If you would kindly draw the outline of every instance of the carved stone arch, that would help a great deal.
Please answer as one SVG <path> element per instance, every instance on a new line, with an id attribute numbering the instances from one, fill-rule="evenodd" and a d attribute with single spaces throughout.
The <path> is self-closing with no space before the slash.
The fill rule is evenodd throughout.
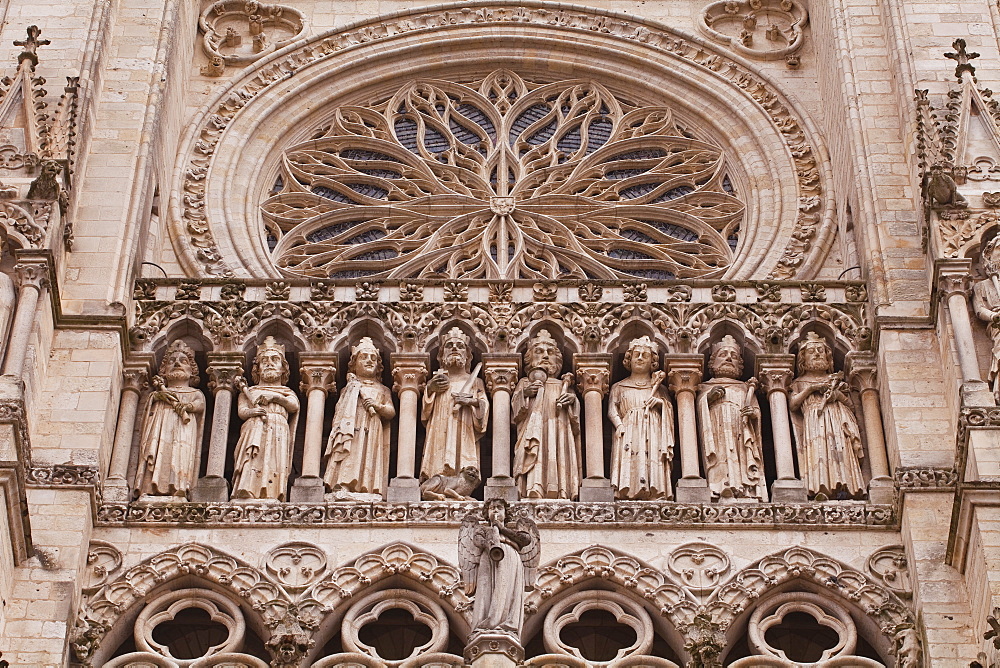
<path id="1" fill-rule="evenodd" d="M 314 339 L 307 338 L 294 321 L 278 313 L 275 313 L 264 318 L 254 324 L 243 336 L 242 349 L 252 359 L 252 355 L 263 342 L 267 336 L 274 336 L 277 341 L 286 345 L 286 352 L 301 352 L 313 350 Z"/>
<path id="2" fill-rule="evenodd" d="M 481 354 L 490 350 L 490 345 L 480 328 L 476 327 L 475 323 L 456 315 L 443 320 L 440 325 L 436 327 L 428 334 L 424 350 L 431 356 L 431 365 L 437 367 L 437 356 L 443 335 L 453 327 L 457 327 L 470 339 L 469 344 L 474 358 L 478 358 Z"/>
<path id="3" fill-rule="evenodd" d="M 691 346 L 692 350 L 701 350 L 707 341 L 711 340 L 718 323 L 723 322 L 747 334 L 747 338 L 756 341 L 759 347 L 761 337 L 765 334 L 768 324 L 767 319 L 759 313 L 743 304 L 731 303 L 712 303 L 697 308 L 692 312 L 687 313 L 687 318 L 677 324 L 677 328 L 683 328 L 690 332 L 692 336 Z"/>
<path id="4" fill-rule="evenodd" d="M 396 542 L 367 553 L 330 571 L 321 579 L 304 592 L 297 605 L 299 614 L 314 631 L 315 646 L 307 657 L 307 662 L 317 661 L 319 652 L 328 640 L 339 631 L 339 624 L 347 610 L 365 594 L 383 589 L 396 588 L 413 589 L 429 596 L 441 604 L 448 618 L 452 633 L 464 641 L 471 630 L 467 615 L 471 610 L 471 601 L 461 588 L 460 571 L 448 562 L 415 546 L 402 542 Z"/>
<path id="5" fill-rule="evenodd" d="M 570 372 L 574 354 L 583 351 L 584 347 L 571 330 L 570 323 L 563 320 L 540 318 L 529 323 L 522 331 L 520 336 L 512 342 L 513 349 L 524 355 L 530 342 L 542 330 L 547 330 L 557 344 L 563 355 L 563 369 L 561 373 Z"/>
<path id="6" fill-rule="evenodd" d="M 649 610 L 657 628 L 678 652 L 683 655 L 683 631 L 694 619 L 698 611 L 698 604 L 691 593 L 670 575 L 661 571 L 638 559 L 613 549 L 601 546 L 592 546 L 561 557 L 539 568 L 534 586 L 525 598 L 525 611 L 526 615 L 523 638 L 529 638 L 541 630 L 546 611 L 558 600 L 575 592 L 588 589 L 610 589 L 637 602 Z M 667 624 L 660 624 L 658 620 L 665 620 Z"/>
<path id="7" fill-rule="evenodd" d="M 745 567 L 717 589 L 704 606 L 712 620 L 726 635 L 731 644 L 741 632 L 756 601 L 773 593 L 800 589 L 831 597 L 850 611 L 859 629 L 883 657 L 889 657 L 894 650 L 895 637 L 903 629 L 916 627 L 916 619 L 912 611 L 897 595 L 873 578 L 846 564 L 808 548 L 796 546 L 765 557 Z"/>
<path id="8" fill-rule="evenodd" d="M 155 352 L 158 358 L 172 340 L 178 338 L 184 339 L 196 351 L 210 352 L 217 348 L 215 338 L 206 326 L 204 321 L 190 314 L 186 314 L 171 320 L 171 314 L 164 309 L 157 313 L 141 327 L 133 327 L 130 331 L 130 337 L 136 346 L 132 349 L 137 352 L 144 351 Z"/>
<path id="9" fill-rule="evenodd" d="M 646 313 L 638 313 L 621 321 L 611 336 L 606 339 L 606 343 L 602 344 L 601 352 L 609 353 L 615 355 L 616 361 L 625 351 L 632 339 L 649 336 L 657 347 L 661 356 L 660 360 L 662 368 L 662 354 L 674 351 L 674 347 L 665 334 L 651 322 Z"/>
<path id="10" fill-rule="evenodd" d="M 815 332 L 826 340 L 827 344 L 831 347 L 833 354 L 834 366 L 836 370 L 843 370 L 847 353 L 856 350 L 854 343 L 849 340 L 836 328 L 827 321 L 818 319 L 803 320 L 795 329 L 790 332 L 788 352 L 797 356 L 800 344 L 807 338 L 809 332 Z"/>
<path id="11" fill-rule="evenodd" d="M 763 346 L 759 340 L 745 323 L 736 318 L 730 317 L 722 317 L 712 323 L 693 341 L 692 348 L 698 352 L 707 355 L 711 354 L 711 347 L 727 335 L 731 335 L 743 349 L 746 364 L 748 355 L 754 357 L 765 352 Z"/>
<path id="12" fill-rule="evenodd" d="M 538 61 L 525 58 L 523 53 L 543 53 L 549 71 L 565 71 L 574 81 L 607 79 L 609 61 L 614 63 L 614 84 L 630 100 L 659 100 L 673 109 L 685 125 L 709 128 L 734 164 L 731 189 L 751 197 L 731 263 L 717 273 L 732 279 L 812 277 L 835 236 L 828 153 L 812 123 L 780 89 L 746 60 L 657 22 L 592 8 L 558 6 L 540 2 L 478 1 L 471 4 L 418 8 L 336 29 L 299 42 L 262 59 L 233 78 L 203 110 L 184 136 L 172 188 L 170 226 L 183 266 L 191 274 L 280 278 L 283 274 L 272 261 L 257 205 L 273 187 L 282 147 L 308 140 L 331 115 L 329 90 L 338 90 L 335 104 L 356 104 L 377 95 L 388 96 L 415 77 L 487 75 L 482 65 L 538 71 Z M 441 39 L 448 38 L 451 57 L 443 64 L 436 50 Z M 273 156 L 266 165 L 244 159 L 247 154 Z M 243 184 L 242 197 L 228 196 L 231 184 Z M 494 37 L 486 43 L 480 38 L 485 27 Z"/>
<path id="13" fill-rule="evenodd" d="M 86 665 L 103 665 L 130 630 L 131 623 L 151 592 L 164 590 L 183 581 L 187 587 L 204 586 L 231 597 L 243 610 L 249 626 L 265 639 L 269 634 L 267 627 L 281 619 L 294 606 L 288 594 L 256 567 L 207 545 L 192 542 L 180 545 L 147 558 L 122 572 L 118 578 L 104 585 L 88 598 L 78 613 L 71 636 L 71 648 L 77 660 Z"/>
<path id="14" fill-rule="evenodd" d="M 350 355 L 350 347 L 357 344 L 361 337 L 370 337 L 378 348 L 385 354 L 401 351 L 402 347 L 399 340 L 385 320 L 371 313 L 358 313 L 353 315 L 344 328 L 331 338 L 328 344 L 330 350 L 339 352 L 343 356 L 345 349 L 348 359 Z M 382 360 L 387 364 L 388 360 Z"/>

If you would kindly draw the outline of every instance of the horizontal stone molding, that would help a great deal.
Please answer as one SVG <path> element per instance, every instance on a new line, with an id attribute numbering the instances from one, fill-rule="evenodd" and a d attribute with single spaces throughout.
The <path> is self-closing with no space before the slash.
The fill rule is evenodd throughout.
<path id="1" fill-rule="evenodd" d="M 51 466 L 32 466 L 26 470 L 26 484 L 31 487 L 58 488 L 68 487 L 75 488 L 87 488 L 100 486 L 100 474 L 96 466 L 86 465 L 60 464 Z"/>
<path id="2" fill-rule="evenodd" d="M 718 525 L 758 528 L 794 527 L 808 529 L 897 529 L 897 514 L 894 506 L 859 502 L 724 504 L 688 504 L 672 502 L 623 501 L 608 503 L 589 503 L 562 501 L 519 503 L 515 512 L 532 518 L 543 528 L 570 527 L 591 527 L 596 523 L 621 527 L 676 527 Z M 463 516 L 480 506 L 479 502 L 361 503 L 339 502 L 321 504 L 255 503 L 168 503 L 103 504 L 98 509 L 97 522 L 99 526 L 266 526 L 353 526 L 357 525 L 460 526 Z"/>
<path id="3" fill-rule="evenodd" d="M 902 492 L 927 491 L 953 491 L 958 483 L 958 473 L 954 468 L 942 467 L 899 467 L 894 474 L 894 484 Z"/>

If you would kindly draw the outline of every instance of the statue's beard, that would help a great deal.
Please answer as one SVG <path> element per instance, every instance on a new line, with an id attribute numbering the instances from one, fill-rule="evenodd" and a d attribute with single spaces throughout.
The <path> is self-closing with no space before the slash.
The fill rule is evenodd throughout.
<path id="1" fill-rule="evenodd" d="M 826 360 L 807 360 L 802 364 L 806 371 L 822 372 L 825 373 L 829 370 L 829 365 Z"/>
<path id="2" fill-rule="evenodd" d="M 171 368 L 165 375 L 167 380 L 176 381 L 189 381 L 192 375 L 186 368 L 180 367 L 182 368 Z"/>
<path id="3" fill-rule="evenodd" d="M 450 354 L 446 356 L 444 362 L 446 366 L 450 367 L 455 368 L 459 367 L 464 368 L 466 364 L 466 360 L 465 356 L 461 354 L 456 353 L 454 354 Z"/>
<path id="4" fill-rule="evenodd" d="M 259 375 L 262 383 L 279 383 L 282 375 L 281 370 L 266 369 L 261 369 Z"/>
<path id="5" fill-rule="evenodd" d="M 742 369 L 735 364 L 725 363 L 718 363 L 711 368 L 716 377 L 735 378 L 739 378 L 742 373 Z"/>
<path id="6" fill-rule="evenodd" d="M 559 371 L 559 367 L 552 363 L 546 364 L 536 364 L 531 368 L 536 369 L 540 369 L 544 371 L 548 377 L 555 377 Z"/>

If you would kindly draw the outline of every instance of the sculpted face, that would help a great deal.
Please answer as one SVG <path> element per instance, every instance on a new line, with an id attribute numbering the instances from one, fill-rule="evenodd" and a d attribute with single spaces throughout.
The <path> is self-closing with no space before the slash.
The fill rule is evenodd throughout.
<path id="1" fill-rule="evenodd" d="M 194 374 L 194 370 L 186 353 L 182 351 L 173 351 L 165 358 L 162 366 L 165 376 L 168 380 L 181 381 L 189 381 Z"/>
<path id="2" fill-rule="evenodd" d="M 456 338 L 446 339 L 443 345 L 441 356 L 441 365 L 448 368 L 465 368 L 468 358 L 468 349 L 464 341 Z"/>
<path id="3" fill-rule="evenodd" d="M 375 378 L 377 373 L 380 362 L 380 356 L 378 351 L 370 350 L 360 350 L 356 356 L 354 373 L 360 377 L 365 378 Z"/>
<path id="4" fill-rule="evenodd" d="M 489 507 L 488 512 L 489 519 L 493 522 L 501 525 L 505 523 L 506 517 L 505 507 L 499 503 L 494 503 Z"/>
<path id="5" fill-rule="evenodd" d="M 276 351 L 270 350 L 258 355 L 258 360 L 259 378 L 262 383 L 275 383 L 281 381 L 283 374 L 283 365 L 284 359 L 282 355 Z"/>
<path id="6" fill-rule="evenodd" d="M 830 352 L 827 346 L 822 343 L 812 343 L 804 346 L 800 352 L 800 365 L 804 371 L 820 371 L 825 372 L 829 370 L 831 366 L 831 361 Z"/>
<path id="7" fill-rule="evenodd" d="M 557 347 L 552 343 L 548 341 L 541 340 L 533 343 L 530 350 L 530 357 L 529 359 L 531 368 L 540 368 L 546 371 L 549 377 L 557 375 L 561 367 L 561 354 Z"/>
<path id="8" fill-rule="evenodd" d="M 630 358 L 631 364 L 631 371 L 635 374 L 648 374 L 653 368 L 654 352 L 651 348 L 644 346 L 638 346 L 632 349 Z"/>
<path id="9" fill-rule="evenodd" d="M 732 378 L 739 378 L 742 373 L 743 361 L 740 351 L 734 348 L 728 347 L 720 347 L 714 352 L 710 361 L 710 367 L 715 377 Z"/>

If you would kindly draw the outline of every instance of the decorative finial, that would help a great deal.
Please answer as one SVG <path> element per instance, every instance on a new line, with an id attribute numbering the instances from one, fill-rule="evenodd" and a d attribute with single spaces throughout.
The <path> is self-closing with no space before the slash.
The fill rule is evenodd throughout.
<path id="1" fill-rule="evenodd" d="M 38 57 L 36 52 L 38 47 L 51 44 L 51 41 L 47 39 L 39 39 L 42 30 L 36 25 L 32 25 L 27 27 L 27 38 L 24 40 L 17 40 L 13 41 L 13 45 L 23 47 L 23 51 L 18 56 L 18 62 L 19 66 L 26 59 L 31 61 L 32 67 L 38 66 Z"/>
<path id="2" fill-rule="evenodd" d="M 968 72 L 974 79 L 975 75 L 975 68 L 970 62 L 982 55 L 977 52 L 966 52 L 966 39 L 959 38 L 954 41 L 952 45 L 956 52 L 948 52 L 944 54 L 945 57 L 956 61 L 955 76 L 961 80 L 963 72 Z"/>

